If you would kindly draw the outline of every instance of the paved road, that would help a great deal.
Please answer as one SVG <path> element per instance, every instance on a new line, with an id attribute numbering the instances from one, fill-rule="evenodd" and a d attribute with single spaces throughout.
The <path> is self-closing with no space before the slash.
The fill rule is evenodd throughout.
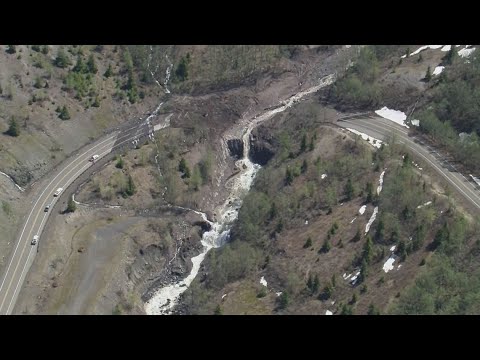
<path id="1" fill-rule="evenodd" d="M 110 134 L 103 137 L 95 142 L 84 147 L 75 155 L 67 159 L 43 180 L 36 185 L 36 191 L 33 196 L 32 207 L 25 219 L 4 274 L 0 284 L 0 315 L 11 314 L 25 278 L 37 251 L 38 245 L 30 245 L 35 234 L 40 236 L 39 242 L 42 242 L 41 233 L 55 204 L 59 198 L 53 196 L 54 192 L 61 187 L 65 190 L 73 181 L 93 165 L 89 160 L 94 154 L 99 155 L 98 161 L 113 151 L 128 147 L 134 147 L 140 142 L 153 135 L 153 127 L 150 121 L 154 114 L 145 120 L 139 119 L 128 123 Z M 50 205 L 50 211 L 44 212 L 46 205 Z"/>
<path id="2" fill-rule="evenodd" d="M 473 205 L 476 210 L 480 210 L 480 192 L 476 184 L 471 180 L 456 170 L 454 166 L 450 164 L 437 152 L 429 146 L 418 139 L 414 136 L 409 136 L 409 129 L 408 129 L 381 117 L 364 117 L 356 119 L 340 120 L 336 124 L 345 128 L 351 128 L 378 139 L 383 140 L 395 132 L 398 142 L 403 144 L 434 170 L 448 182 L 452 187 L 457 192 Z"/>

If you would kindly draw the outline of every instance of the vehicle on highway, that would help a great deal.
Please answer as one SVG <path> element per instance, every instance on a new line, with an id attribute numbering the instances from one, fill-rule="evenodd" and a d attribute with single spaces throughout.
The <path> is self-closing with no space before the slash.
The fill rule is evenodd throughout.
<path id="1" fill-rule="evenodd" d="M 31 245 L 36 245 L 38 241 L 39 237 L 38 235 L 35 235 L 32 240 L 31 243 Z"/>
<path id="2" fill-rule="evenodd" d="M 50 205 L 47 205 L 44 210 L 44 212 L 48 212 L 50 208 Z"/>
<path id="3" fill-rule="evenodd" d="M 94 155 L 88 160 L 91 162 L 95 162 L 99 157 L 99 155 Z"/>
<path id="4" fill-rule="evenodd" d="M 59 194 L 63 191 L 63 187 L 62 189 L 61 187 L 57 189 L 53 196 L 55 197 L 59 196 Z"/>

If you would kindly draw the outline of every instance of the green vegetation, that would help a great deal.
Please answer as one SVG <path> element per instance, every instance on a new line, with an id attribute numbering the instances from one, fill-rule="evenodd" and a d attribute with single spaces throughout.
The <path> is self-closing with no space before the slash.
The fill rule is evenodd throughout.
<path id="1" fill-rule="evenodd" d="M 8 54 L 12 54 L 16 53 L 16 45 L 7 45 L 7 47 L 6 51 Z"/>
<path id="2" fill-rule="evenodd" d="M 350 106 L 360 108 L 375 106 L 380 102 L 380 91 L 378 86 L 375 82 L 379 73 L 379 67 L 375 49 L 369 46 L 365 46 L 361 50 L 358 58 L 353 66 L 347 70 L 346 76 L 336 81 L 332 88 L 331 99 L 343 106 Z"/>
<path id="3" fill-rule="evenodd" d="M 5 134 L 13 137 L 17 137 L 20 135 L 20 131 L 19 126 L 14 116 L 12 116 L 10 121 L 9 123 L 9 127 Z"/>
<path id="4" fill-rule="evenodd" d="M 124 165 L 124 161 L 122 157 L 123 156 L 118 156 L 117 159 L 117 161 L 115 165 L 116 168 L 123 169 Z"/>
<path id="5" fill-rule="evenodd" d="M 64 106 L 60 108 L 59 106 L 56 110 L 57 114 L 58 112 L 58 117 L 62 120 L 68 120 L 71 118 L 68 110 L 66 106 L 67 105 L 62 105 Z"/>
<path id="6" fill-rule="evenodd" d="M 2 200 L 2 209 L 6 216 L 10 218 L 13 216 L 13 211 L 11 205 L 6 201 Z"/>
<path id="7" fill-rule="evenodd" d="M 178 169 L 182 174 L 182 178 L 189 178 L 190 176 L 190 170 L 187 164 L 185 159 L 182 157 L 179 163 Z"/>
<path id="8" fill-rule="evenodd" d="M 63 48 L 59 48 L 57 55 L 54 61 L 54 65 L 60 68 L 66 68 L 71 65 L 71 62 L 68 56 L 64 50 Z"/>
<path id="9" fill-rule="evenodd" d="M 306 241 L 303 247 L 304 248 L 310 248 L 312 245 L 312 240 L 310 236 Z"/>
<path id="10" fill-rule="evenodd" d="M 73 200 L 73 196 L 71 196 L 68 201 L 67 207 L 66 210 L 67 213 L 71 213 L 75 212 L 76 208 L 76 205 L 74 201 Z"/>
<path id="11" fill-rule="evenodd" d="M 129 173 L 128 178 L 128 180 L 126 189 L 124 192 L 124 196 L 132 196 L 136 192 L 136 188 L 132 177 Z"/>
<path id="12" fill-rule="evenodd" d="M 108 78 L 112 76 L 113 74 L 113 70 L 111 65 L 110 63 L 107 69 L 104 74 L 104 77 Z"/>

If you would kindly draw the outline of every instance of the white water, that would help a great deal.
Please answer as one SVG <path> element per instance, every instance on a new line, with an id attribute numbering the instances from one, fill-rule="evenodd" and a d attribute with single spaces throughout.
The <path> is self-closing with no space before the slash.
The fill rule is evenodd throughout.
<path id="1" fill-rule="evenodd" d="M 243 129 L 242 139 L 244 146 L 244 158 L 237 161 L 234 165 L 241 170 L 240 174 L 230 179 L 225 185 L 226 189 L 230 189 L 230 195 L 223 204 L 216 209 L 215 213 L 220 214 L 220 216 L 215 223 L 208 221 L 205 213 L 193 210 L 196 213 L 202 216 L 203 220 L 207 222 L 212 226 L 211 230 L 203 234 L 201 242 L 203 246 L 203 250 L 198 256 L 191 258 L 193 265 L 190 274 L 184 279 L 174 284 L 163 287 L 157 290 L 152 297 L 145 305 L 145 310 L 147 314 L 152 315 L 169 314 L 178 301 L 181 294 L 186 290 L 198 273 L 201 264 L 209 250 L 213 248 L 217 248 L 225 244 L 228 239 L 233 222 L 237 219 L 239 210 L 245 196 L 248 192 L 258 171 L 260 170 L 261 166 L 251 162 L 248 156 L 250 144 L 250 135 L 253 129 L 262 122 L 271 118 L 276 114 L 284 111 L 305 96 L 315 92 L 326 86 L 332 84 L 336 76 L 332 74 L 321 79 L 318 85 L 296 94 L 285 101 L 282 101 L 282 105 L 252 119 L 244 119 L 240 121 L 240 125 Z"/>
<path id="2" fill-rule="evenodd" d="M 25 191 L 25 189 L 21 187 L 7 174 L 0 171 L 0 174 L 4 175 L 6 177 L 11 181 L 12 181 L 15 186 L 21 191 Z"/>

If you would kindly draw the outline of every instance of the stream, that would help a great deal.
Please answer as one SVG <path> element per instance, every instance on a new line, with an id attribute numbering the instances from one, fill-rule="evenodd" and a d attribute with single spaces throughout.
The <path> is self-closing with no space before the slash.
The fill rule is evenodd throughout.
<path id="1" fill-rule="evenodd" d="M 215 213 L 220 215 L 213 222 L 209 221 L 205 213 L 191 209 L 187 209 L 200 215 L 204 221 L 211 225 L 211 230 L 203 234 L 201 241 L 203 248 L 201 253 L 191 259 L 193 265 L 189 275 L 179 282 L 158 289 L 145 305 L 145 310 L 148 315 L 155 315 L 170 314 L 177 303 L 180 296 L 190 285 L 197 275 L 201 264 L 210 249 L 220 247 L 228 241 L 231 227 L 236 219 L 244 198 L 253 184 L 254 179 L 261 166 L 252 162 L 249 158 L 250 136 L 253 129 L 263 122 L 284 111 L 299 101 L 305 96 L 313 93 L 334 82 L 336 75 L 332 74 L 321 79 L 317 85 L 298 93 L 283 101 L 276 107 L 258 116 L 251 118 L 243 118 L 231 133 L 241 133 L 244 149 L 244 157 L 234 163 L 240 172 L 226 182 L 225 187 L 230 190 L 230 194 L 224 203 L 215 209 Z"/>

